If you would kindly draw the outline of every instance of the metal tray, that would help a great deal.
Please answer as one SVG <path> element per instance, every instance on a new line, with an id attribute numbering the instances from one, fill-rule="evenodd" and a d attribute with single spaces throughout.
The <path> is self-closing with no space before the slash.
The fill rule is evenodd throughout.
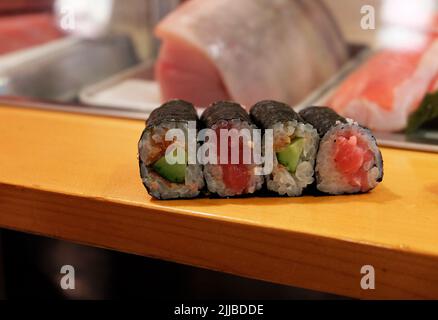
<path id="1" fill-rule="evenodd" d="M 90 85 L 139 63 L 130 38 L 124 35 L 113 35 L 92 40 L 88 40 L 69 37 L 40 46 L 10 54 L 0 57 L 0 74 L 2 82 L 1 89 L 3 95 L 11 95 L 51 101 L 70 103 L 76 102 L 80 90 L 85 86 Z"/>
<path id="2" fill-rule="evenodd" d="M 155 108 L 160 105 L 160 91 L 159 86 L 154 79 L 154 67 L 152 61 L 147 61 L 133 68 L 126 70 L 100 82 L 84 88 L 79 94 L 79 99 L 81 103 L 98 108 L 111 109 L 133 115 L 139 112 L 144 119 Z"/>

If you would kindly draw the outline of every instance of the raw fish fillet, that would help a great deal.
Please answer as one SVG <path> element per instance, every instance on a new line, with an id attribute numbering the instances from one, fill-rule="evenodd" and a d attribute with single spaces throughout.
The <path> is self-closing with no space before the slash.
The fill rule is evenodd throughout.
<path id="1" fill-rule="evenodd" d="M 206 106 L 216 100 L 234 100 L 248 107 L 261 100 L 273 99 L 292 104 L 299 102 L 311 91 L 334 74 L 347 58 L 347 48 L 329 12 L 319 0 L 191 0 L 181 6 L 165 18 L 156 28 L 156 34 L 163 42 L 156 66 L 156 77 L 160 84 L 163 100 L 178 98 L 191 101 L 198 106 Z"/>
<path id="2" fill-rule="evenodd" d="M 406 127 L 409 115 L 418 108 L 425 95 L 431 88 L 438 75 L 438 40 L 434 40 L 424 48 L 413 51 L 398 51 L 386 49 L 377 53 L 372 57 L 355 72 L 347 78 L 329 99 L 327 104 L 343 116 L 354 119 L 362 125 L 374 130 L 383 131 L 400 131 Z"/>
<path id="3" fill-rule="evenodd" d="M 430 90 L 428 90 L 432 93 L 434 93 L 438 92 L 438 74 L 432 85 Z"/>
<path id="4" fill-rule="evenodd" d="M 36 11 L 45 10 L 49 11 L 53 5 L 54 0 L 2 0 L 0 3 L 0 14 L 9 13 L 7 14 L 14 13 L 20 13 L 32 11 Z"/>
<path id="5" fill-rule="evenodd" d="M 41 13 L 35 14 L 27 14 L 1 17 L 0 22 L 0 54 L 4 54 L 29 48 L 37 45 L 41 45 L 59 38 L 63 36 L 62 32 L 57 28 L 54 18 L 51 14 Z"/>

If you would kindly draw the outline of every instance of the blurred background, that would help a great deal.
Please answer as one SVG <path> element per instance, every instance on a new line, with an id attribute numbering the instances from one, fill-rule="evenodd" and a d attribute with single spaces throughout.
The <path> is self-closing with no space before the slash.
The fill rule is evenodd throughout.
<path id="1" fill-rule="evenodd" d="M 151 59 L 156 56 L 158 45 L 152 34 L 153 26 L 168 12 L 177 5 L 179 1 L 139 0 L 116 1 L 108 0 L 85 1 L 79 0 L 43 0 L 29 1 L 1 0 L 0 5 L 0 37 L 1 41 L 0 54 L 0 67 L 1 87 L 0 91 L 2 95 L 64 103 L 80 103 L 81 92 L 89 86 Z"/>
<path id="2" fill-rule="evenodd" d="M 141 118 L 158 104 L 166 86 L 159 86 L 154 78 L 154 62 L 158 57 L 160 42 L 154 35 L 154 28 L 163 17 L 184 1 L 180 0 L 96 0 L 91 2 L 84 0 L 0 0 L 0 96 L 19 101 L 55 102 L 59 104 L 73 104 L 77 106 L 89 106 L 87 110 L 128 115 Z M 393 41 L 411 46 L 415 40 L 407 34 L 436 25 L 429 21 L 436 18 L 436 0 L 426 0 L 416 2 L 405 0 L 320 0 L 328 9 L 335 23 L 331 25 L 332 29 L 339 28 L 348 46 L 378 47 Z M 369 12 L 372 8 L 373 21 L 368 21 L 371 28 L 364 28 L 362 21 Z M 305 14 L 309 19 L 322 13 L 313 8 L 313 12 Z M 312 46 L 309 42 L 309 49 L 320 49 Z M 328 40 L 330 35 L 322 33 Z"/>
<path id="3" fill-rule="evenodd" d="M 154 28 L 160 20 L 185 1 L 171 0 L 0 0 L 0 104 L 33 105 L 52 108 L 144 118 L 163 98 L 162 85 L 155 80 L 155 64 L 160 53 L 160 42 L 154 35 Z M 7 230 L 0 230 L 0 298 L 81 298 L 86 299 L 143 297 L 166 298 L 237 298 L 288 299 L 299 298 L 310 299 L 327 298 L 340 299 L 330 295 L 256 281 L 171 263 L 83 246 Z M 349 59 L 366 49 L 383 47 L 403 43 L 414 44 L 418 39 L 418 32 L 428 28 L 436 12 L 436 1 L 372 0 L 324 0 L 327 10 L 342 34 L 348 49 Z M 59 267 L 66 264 L 76 265 L 77 290 L 64 291 L 59 288 Z M 370 14 L 370 5 L 376 21 L 365 21 L 370 28 L 363 28 L 363 15 Z"/>
<path id="4" fill-rule="evenodd" d="M 186 0 L 96 0 L 92 2 L 84 0 L 0 0 L 0 96 L 19 103 L 33 101 L 41 105 L 56 102 L 57 106 L 64 104 L 85 107 L 82 111 L 121 115 L 143 118 L 163 99 L 173 97 L 185 88 L 173 88 L 172 81 L 179 78 L 174 74 L 169 78 L 162 65 L 176 64 L 171 72 L 178 73 L 182 67 L 177 64 L 191 64 L 183 59 L 177 62 L 167 48 L 160 54 L 160 41 L 154 34 L 154 29 L 162 18 Z M 437 2 L 433 0 L 415 2 L 407 0 L 311 0 L 319 6 L 303 8 L 297 5 L 283 5 L 281 1 L 274 1 L 272 7 L 277 6 L 291 11 L 291 17 L 296 14 L 313 23 L 313 28 L 320 28 L 317 35 L 335 43 L 332 33 L 340 31 L 344 42 L 341 46 L 348 47 L 350 56 L 368 48 L 379 48 L 387 46 L 419 46 L 425 34 L 417 31 L 438 31 L 438 24 L 436 16 Z M 303 50 L 325 52 L 322 44 L 312 43 L 312 30 L 298 19 L 298 22 L 280 26 L 287 35 L 295 27 L 308 43 L 295 45 Z M 331 72 L 325 77 L 315 77 L 313 84 L 300 84 L 313 89 L 335 73 Z M 192 30 L 196 35 L 209 51 L 208 39 L 203 39 L 201 30 Z M 338 52 L 335 58 L 342 62 L 335 67 L 340 67 L 346 62 L 343 54 Z M 323 16 L 334 21 L 325 25 L 315 20 Z M 266 8 L 251 8 L 253 15 L 261 14 Z M 244 37 L 246 45 L 258 35 L 250 34 Z M 291 59 L 300 59 L 298 50 L 290 53 Z M 227 81 L 223 84 L 230 92 L 236 90 Z M 200 11 L 187 18 L 195 20 L 201 16 Z M 285 37 L 281 34 L 267 33 L 263 36 Z M 164 37 L 173 32 L 175 36 L 181 38 L 181 33 L 170 30 Z M 325 65 L 330 66 L 330 55 L 325 55 Z M 217 41 L 227 41 L 219 37 L 226 34 L 219 31 Z M 185 42 L 193 35 L 186 32 Z M 231 15 L 231 22 L 244 25 L 244 21 L 232 21 Z M 205 28 L 202 20 L 197 27 Z M 181 98 L 195 98 L 184 94 Z M 175 16 L 177 23 L 185 24 Z M 236 13 L 236 20 L 243 18 Z M 300 101 L 290 100 L 291 105 Z M 193 86 L 198 83 L 189 83 L 188 87 Z M 320 69 L 326 68 L 315 64 Z M 331 31 L 324 31 L 324 27 Z"/>

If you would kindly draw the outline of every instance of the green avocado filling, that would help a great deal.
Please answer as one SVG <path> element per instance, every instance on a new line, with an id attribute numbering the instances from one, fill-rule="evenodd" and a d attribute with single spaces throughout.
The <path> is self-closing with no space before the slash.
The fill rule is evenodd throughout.
<path id="1" fill-rule="evenodd" d="M 185 176 L 187 164 L 187 156 L 185 151 L 180 152 L 179 158 L 176 148 L 173 152 L 173 156 L 176 157 L 177 161 L 175 164 L 169 164 L 167 161 L 165 156 L 162 157 L 157 161 L 153 164 L 153 168 L 160 176 L 169 181 L 175 183 L 185 183 Z"/>
<path id="2" fill-rule="evenodd" d="M 279 163 L 286 167 L 290 173 L 295 173 L 302 153 L 304 148 L 304 138 L 295 138 L 292 143 L 287 146 L 279 152 L 277 154 L 277 158 Z"/>

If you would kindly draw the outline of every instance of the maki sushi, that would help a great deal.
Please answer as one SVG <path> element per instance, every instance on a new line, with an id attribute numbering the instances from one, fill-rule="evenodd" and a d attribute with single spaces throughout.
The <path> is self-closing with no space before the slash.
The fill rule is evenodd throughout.
<path id="1" fill-rule="evenodd" d="M 335 195 L 340 194 L 364 193 L 376 187 L 383 178 L 383 162 L 381 153 L 377 145 L 376 140 L 369 129 L 362 127 L 352 120 L 343 118 L 330 108 L 326 107 L 310 107 L 303 110 L 299 113 L 302 118 L 317 129 L 321 139 L 317 156 L 315 169 L 316 173 L 317 187 L 322 192 Z"/>
<path id="2" fill-rule="evenodd" d="M 162 199 L 193 198 L 199 195 L 204 185 L 202 170 L 202 166 L 196 163 L 192 164 L 188 162 L 188 143 L 187 143 L 189 127 L 194 126 L 190 129 L 197 131 L 199 121 L 194 107 L 191 103 L 180 100 L 174 100 L 166 103 L 152 112 L 147 122 L 138 144 L 138 153 L 140 169 L 140 174 L 144 185 L 153 198 Z M 173 129 L 178 129 L 183 135 L 183 141 L 166 139 L 166 134 Z M 167 152 L 171 152 L 175 159 L 174 163 L 170 163 L 166 157 Z"/>
<path id="3" fill-rule="evenodd" d="M 375 188 L 383 180 L 383 159 L 375 139 L 370 130 L 349 119 L 344 118 L 328 107 L 309 107 L 297 113 L 287 104 L 271 100 L 267 100 L 256 103 L 251 109 L 249 114 L 240 104 L 226 101 L 218 101 L 207 108 L 199 119 L 193 104 L 182 100 L 171 100 L 153 111 L 148 120 L 138 143 L 138 157 L 142 182 L 151 196 L 157 199 L 175 199 L 194 198 L 200 195 L 206 185 L 209 193 L 224 197 L 240 196 L 253 194 L 262 188 L 265 180 L 267 189 L 281 196 L 300 196 L 312 184 L 321 192 L 334 195 L 344 194 L 365 193 Z"/>
<path id="4" fill-rule="evenodd" d="M 245 151 L 251 151 L 253 147 L 252 144 L 252 136 L 248 141 L 242 133 L 246 131 L 252 133 L 255 128 L 248 114 L 242 106 L 236 103 L 224 101 L 220 101 L 213 104 L 205 110 L 201 117 L 201 121 L 204 127 L 214 133 L 215 137 L 216 161 L 204 164 L 204 177 L 209 191 L 222 197 L 238 196 L 253 193 L 261 188 L 263 184 L 263 175 L 257 174 L 257 170 L 258 165 L 253 162 L 252 153 L 251 154 L 251 159 L 245 159 Z M 237 154 L 239 159 L 233 159 L 233 154 Z M 226 140 L 222 141 L 222 136 L 226 136 Z"/>
<path id="5" fill-rule="evenodd" d="M 288 105 L 274 101 L 261 101 L 253 106 L 250 111 L 251 118 L 257 126 L 263 129 L 265 133 L 264 143 L 267 144 L 267 130 L 272 130 L 272 158 L 273 168 L 271 173 L 266 175 L 267 188 L 281 195 L 294 196 L 300 196 L 305 188 L 314 182 L 314 168 L 319 139 L 318 133 L 311 125 L 304 122 L 298 114 Z M 268 155 L 265 153 L 265 162 Z"/>

